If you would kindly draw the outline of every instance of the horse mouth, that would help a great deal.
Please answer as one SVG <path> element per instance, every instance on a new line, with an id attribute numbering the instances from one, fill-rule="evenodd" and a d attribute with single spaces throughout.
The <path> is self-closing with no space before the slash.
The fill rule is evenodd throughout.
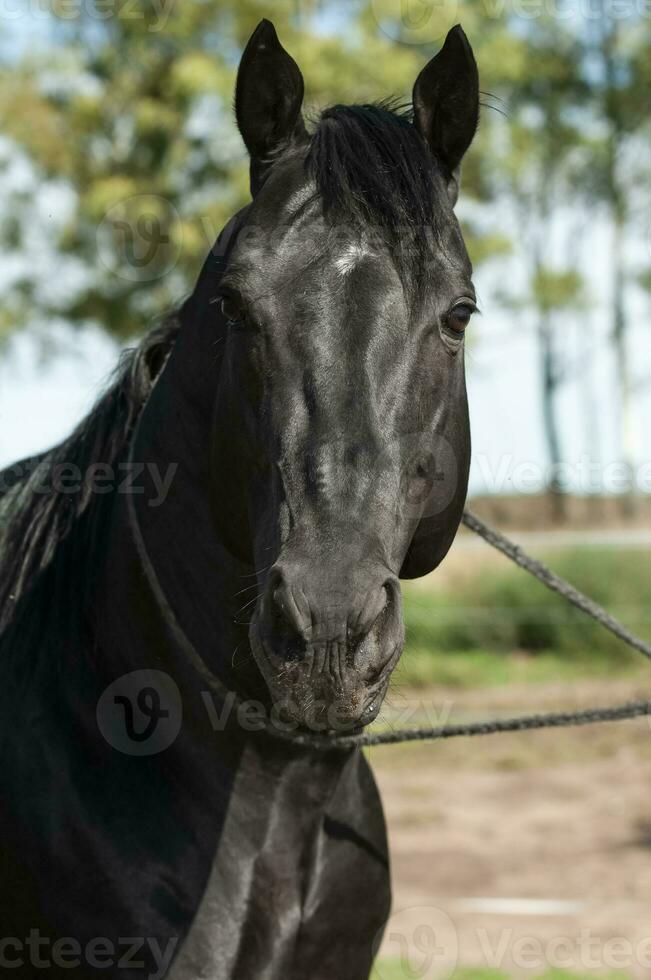
<path id="1" fill-rule="evenodd" d="M 391 674 L 401 654 L 404 642 L 402 619 L 388 631 L 385 617 L 379 617 L 369 634 L 357 641 L 334 639 L 313 643 L 287 639 L 269 632 L 256 614 L 251 625 L 250 640 L 253 655 L 271 696 L 274 717 L 280 725 L 291 726 L 298 732 L 309 732 L 321 735 L 348 735 L 360 732 L 378 717 L 388 688 Z M 363 667 L 355 667 L 356 660 L 363 662 Z"/>

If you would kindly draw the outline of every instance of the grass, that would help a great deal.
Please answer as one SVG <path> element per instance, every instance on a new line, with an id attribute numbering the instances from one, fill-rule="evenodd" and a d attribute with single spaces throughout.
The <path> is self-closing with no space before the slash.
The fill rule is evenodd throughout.
<path id="1" fill-rule="evenodd" d="M 598 976 L 599 980 L 627 980 L 628 974 L 619 972 L 579 974 L 558 970 L 551 970 L 544 973 L 536 975 L 535 980 L 594 980 Z M 399 960 L 387 959 L 381 961 L 372 972 L 370 980 L 414 980 L 414 971 L 404 972 Z M 457 970 L 449 980 L 511 980 L 511 976 L 498 970 L 477 968 Z"/>
<path id="2" fill-rule="evenodd" d="M 550 651 L 533 654 L 521 651 L 466 650 L 438 652 L 425 649 L 413 649 L 408 646 L 395 674 L 395 683 L 402 687 L 417 688 L 440 686 L 457 689 L 487 688 L 511 685 L 515 683 L 539 683 L 568 682 L 589 677 L 634 677 L 643 675 L 648 666 L 641 658 L 631 656 L 625 651 L 620 663 L 614 658 L 588 657 L 566 659 L 563 654 Z"/>
<path id="3" fill-rule="evenodd" d="M 517 568 L 497 561 L 494 566 L 483 566 L 472 572 L 465 566 L 446 575 L 444 587 L 426 589 L 407 583 L 404 591 L 407 646 L 395 678 L 403 686 L 426 686 L 434 684 L 462 688 L 500 685 L 520 681 L 542 682 L 571 680 L 580 677 L 633 675 L 648 668 L 643 658 L 574 607 Z M 556 571 L 609 610 L 633 630 L 651 638 L 648 577 L 649 557 L 645 551 L 583 549 L 550 554 L 545 558 Z"/>

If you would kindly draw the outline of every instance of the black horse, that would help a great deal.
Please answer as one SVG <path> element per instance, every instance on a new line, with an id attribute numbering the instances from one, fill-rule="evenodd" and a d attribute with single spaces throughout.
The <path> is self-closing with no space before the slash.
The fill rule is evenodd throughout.
<path id="1" fill-rule="evenodd" d="M 478 122 L 478 71 L 465 35 L 457 26 L 414 84 L 413 115 L 393 104 L 330 107 L 308 133 L 302 117 L 303 79 L 266 20 L 247 45 L 238 75 L 235 113 L 251 159 L 252 203 L 225 228 L 176 321 L 151 333 L 123 363 L 114 384 L 74 434 L 54 451 L 0 473 L 0 743 L 2 747 L 0 966 L 18 977 L 112 977 L 233 978 L 239 980 L 360 980 L 368 976 L 390 907 L 388 859 L 381 806 L 369 766 L 349 737 L 376 717 L 404 641 L 399 578 L 424 575 L 441 561 L 455 536 L 465 499 L 470 451 L 462 340 L 475 304 L 469 261 L 453 211 L 461 162 Z"/>

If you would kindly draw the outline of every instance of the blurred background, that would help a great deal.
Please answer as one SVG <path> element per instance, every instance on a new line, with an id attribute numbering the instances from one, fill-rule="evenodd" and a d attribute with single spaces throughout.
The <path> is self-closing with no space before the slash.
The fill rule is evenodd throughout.
<path id="1" fill-rule="evenodd" d="M 475 50 L 483 89 L 481 129 L 465 163 L 459 212 L 474 265 L 482 315 L 473 322 L 467 357 L 474 450 L 471 489 L 473 510 L 512 534 L 648 638 L 651 529 L 651 119 L 651 5 L 645 0 L 226 0 L 0 0 L 0 465 L 52 445 L 88 410 L 120 352 L 184 299 L 221 227 L 248 198 L 247 160 L 233 121 L 232 94 L 240 50 L 261 17 L 273 18 L 283 42 L 304 69 L 309 106 L 409 96 L 416 76 L 453 24 L 461 21 Z M 381 978 L 651 976 L 651 940 L 646 923 L 651 872 L 651 823 L 648 818 L 649 726 L 642 721 L 608 729 L 504 737 L 482 743 L 378 750 L 373 756 L 390 817 L 397 909 L 376 967 Z M 645 663 L 468 535 L 462 534 L 439 572 L 406 588 L 408 644 L 381 725 L 479 717 L 522 709 L 583 706 L 648 692 Z M 521 954 L 521 939 L 539 943 L 538 957 Z M 577 939 L 587 931 L 594 944 L 587 953 Z M 571 950 L 556 951 L 558 937 L 569 937 Z"/>

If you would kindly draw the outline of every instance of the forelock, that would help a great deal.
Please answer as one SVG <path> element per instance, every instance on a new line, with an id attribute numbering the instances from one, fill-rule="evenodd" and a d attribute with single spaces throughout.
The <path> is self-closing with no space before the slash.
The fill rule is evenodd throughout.
<path id="1" fill-rule="evenodd" d="M 341 224 L 353 231 L 372 230 L 388 244 L 402 264 L 423 258 L 433 235 L 437 235 L 441 207 L 439 202 L 446 197 L 443 180 L 426 144 L 412 124 L 410 113 L 395 104 L 382 103 L 377 105 L 333 106 L 322 113 L 311 139 L 306 161 L 307 171 L 315 183 L 326 220 L 331 224 Z"/>

